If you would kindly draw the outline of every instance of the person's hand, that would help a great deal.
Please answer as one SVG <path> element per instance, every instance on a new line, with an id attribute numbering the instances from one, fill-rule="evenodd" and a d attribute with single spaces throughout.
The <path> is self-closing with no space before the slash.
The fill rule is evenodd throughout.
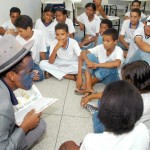
<path id="1" fill-rule="evenodd" d="M 80 42 L 79 45 L 81 47 L 85 46 L 84 45 L 84 42 Z"/>
<path id="2" fill-rule="evenodd" d="M 83 31 L 84 31 L 84 24 L 80 23 L 79 26 L 80 24 L 80 30 Z"/>
<path id="3" fill-rule="evenodd" d="M 34 109 L 33 109 L 29 112 L 28 112 L 23 121 L 20 127 L 23 129 L 26 134 L 28 131 L 33 129 L 37 127 L 39 123 L 40 119 L 41 114 L 42 115 L 41 111 L 40 113 L 36 113 Z"/>
<path id="4" fill-rule="evenodd" d="M 89 96 L 85 96 L 87 97 L 82 98 L 80 104 L 82 107 L 85 107 L 88 102 L 90 101 Z"/>
<path id="5" fill-rule="evenodd" d="M 15 31 L 14 29 L 10 29 L 6 31 L 5 34 L 10 34 L 14 35 Z"/>
<path id="6" fill-rule="evenodd" d="M 38 81 L 40 79 L 39 72 L 38 70 L 33 70 L 34 74 L 33 81 Z"/>
<path id="7" fill-rule="evenodd" d="M 56 44 L 60 47 L 62 47 L 64 45 L 64 41 L 62 40 L 58 41 L 58 44 Z"/>

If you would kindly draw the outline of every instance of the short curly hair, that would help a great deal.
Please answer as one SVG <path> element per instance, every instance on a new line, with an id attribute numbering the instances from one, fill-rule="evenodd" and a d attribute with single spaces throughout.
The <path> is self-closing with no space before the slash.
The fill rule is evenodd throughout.
<path id="1" fill-rule="evenodd" d="M 130 83 L 126 81 L 120 81 L 113 82 L 106 86 L 106 87 L 102 96 L 101 103 L 98 115 L 98 117 L 105 127 L 105 130 L 109 132 L 112 132 L 117 135 L 121 135 L 121 134 L 130 132 L 134 127 L 134 126 L 138 119 L 139 120 L 143 113 L 143 101 L 141 95 L 136 87 Z"/>
<path id="2" fill-rule="evenodd" d="M 150 67 L 148 63 L 145 61 L 140 60 L 133 62 L 125 65 L 124 67 L 123 65 L 122 72 L 122 76 L 123 80 L 124 80 L 128 81 L 134 84 L 138 89 L 141 93 L 143 93 L 150 92 Z"/>

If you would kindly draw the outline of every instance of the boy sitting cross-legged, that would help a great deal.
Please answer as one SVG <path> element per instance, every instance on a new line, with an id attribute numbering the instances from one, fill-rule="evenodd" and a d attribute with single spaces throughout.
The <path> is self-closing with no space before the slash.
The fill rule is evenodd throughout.
<path id="1" fill-rule="evenodd" d="M 40 62 L 40 67 L 45 71 L 49 73 L 55 77 L 60 80 L 64 77 L 65 78 L 73 80 L 76 80 L 76 75 L 78 71 L 78 56 L 79 56 L 81 51 L 77 41 L 73 40 L 75 39 L 69 38 L 68 26 L 64 23 L 58 23 L 55 27 L 56 36 L 56 40 L 50 45 L 50 53 L 49 60 L 44 60 Z"/>
<path id="2" fill-rule="evenodd" d="M 92 87 L 95 83 L 100 82 L 107 84 L 113 81 L 118 80 L 119 80 L 118 69 L 121 65 L 123 61 L 123 52 L 121 48 L 117 46 L 116 46 L 118 38 L 118 33 L 116 29 L 111 29 L 113 28 L 106 30 L 103 34 L 103 44 L 97 46 L 91 49 L 84 51 L 82 51 L 80 56 L 79 63 L 78 75 L 77 79 L 76 86 L 77 87 L 75 91 L 76 94 L 85 94 L 84 97 L 89 95 L 93 93 L 94 91 L 93 87 Z M 85 77 L 86 81 L 85 86 L 85 90 L 81 89 L 82 85 L 82 70 L 84 70 Z M 82 66 L 83 63 L 83 68 Z"/>

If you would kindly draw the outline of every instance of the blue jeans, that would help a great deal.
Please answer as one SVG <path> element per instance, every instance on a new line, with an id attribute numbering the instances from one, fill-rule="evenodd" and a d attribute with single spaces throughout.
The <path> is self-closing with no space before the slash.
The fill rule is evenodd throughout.
<path id="1" fill-rule="evenodd" d="M 81 50 L 86 50 L 94 47 L 94 42 L 91 42 L 88 47 L 81 47 Z M 75 36 L 75 38 L 74 38 L 78 43 L 82 41 L 80 40 L 84 37 Z"/>
<path id="2" fill-rule="evenodd" d="M 33 71 L 34 70 L 38 70 L 39 78 L 41 78 L 37 81 L 42 81 L 44 79 L 44 75 L 42 70 L 40 69 L 39 64 L 38 66 L 35 62 L 34 65 Z"/>
<path id="3" fill-rule="evenodd" d="M 111 82 L 119 80 L 118 71 L 118 69 L 116 68 L 103 68 L 89 69 L 87 67 L 85 61 L 82 68 L 83 70 L 87 70 L 88 69 L 90 73 L 91 73 L 91 75 L 99 79 L 102 83 L 107 84 L 111 83 Z M 95 55 L 90 53 L 88 54 L 87 55 L 88 59 L 93 62 L 95 63 L 99 63 L 99 62 Z"/>
<path id="4" fill-rule="evenodd" d="M 103 122 L 102 124 L 99 118 L 98 119 L 98 114 L 99 112 L 98 111 L 94 113 L 92 118 L 93 122 L 93 127 L 94 133 L 103 133 L 105 130 L 105 125 L 104 127 Z M 98 106 L 100 109 L 100 99 L 98 102 Z"/>
<path id="5" fill-rule="evenodd" d="M 45 52 L 46 58 L 48 61 L 50 52 L 50 47 L 51 46 L 47 47 L 47 52 Z"/>
<path id="6" fill-rule="evenodd" d="M 97 41 L 97 45 L 99 45 L 103 44 L 103 39 L 101 35 L 99 35 Z"/>
<path id="7" fill-rule="evenodd" d="M 132 57 L 130 58 L 127 57 L 125 61 L 125 64 L 133 62 L 138 60 L 142 60 L 148 62 L 146 63 L 150 64 L 150 52 L 145 52 L 139 49 L 137 49 L 134 53 Z"/>

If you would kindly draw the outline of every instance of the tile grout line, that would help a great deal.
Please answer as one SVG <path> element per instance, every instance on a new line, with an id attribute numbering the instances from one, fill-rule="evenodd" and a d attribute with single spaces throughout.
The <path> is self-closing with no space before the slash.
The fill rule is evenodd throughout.
<path id="1" fill-rule="evenodd" d="M 56 140 L 54 150 L 56 150 L 57 140 L 58 142 L 58 137 L 60 130 L 62 120 L 64 108 L 65 106 L 66 99 L 68 92 L 70 81 L 69 79 L 67 90 L 65 91 L 67 91 L 65 96 L 64 103 L 62 111 L 62 114 L 60 114 L 61 117 L 59 126 Z"/>

